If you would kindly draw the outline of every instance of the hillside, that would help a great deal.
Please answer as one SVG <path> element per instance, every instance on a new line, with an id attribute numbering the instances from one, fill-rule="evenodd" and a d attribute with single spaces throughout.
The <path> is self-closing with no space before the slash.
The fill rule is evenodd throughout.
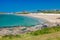
<path id="1" fill-rule="evenodd" d="M 41 30 L 37 30 L 37 31 L 24 34 L 12 35 L 10 35 L 0 36 L 0 40 L 60 40 L 60 26 L 56 26 L 58 27 L 46 28 L 45 28 Z"/>

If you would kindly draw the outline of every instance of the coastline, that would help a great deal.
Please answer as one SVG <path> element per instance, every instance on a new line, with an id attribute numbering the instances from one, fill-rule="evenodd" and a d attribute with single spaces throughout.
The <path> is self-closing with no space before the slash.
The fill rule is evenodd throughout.
<path id="1" fill-rule="evenodd" d="M 26 16 L 38 18 L 40 19 L 40 18 L 45 20 L 48 21 L 44 24 L 46 24 L 50 27 L 55 26 L 60 26 L 60 14 L 56 14 L 52 13 L 54 14 L 50 14 L 38 13 L 33 13 L 35 14 L 31 13 L 29 14 L 18 14 L 16 15 L 21 15 Z"/>
<path id="2" fill-rule="evenodd" d="M 34 26 L 30 27 L 22 27 L 20 26 L 12 28 L 3 28 L 1 29 L 0 27 L 0 35 L 7 35 L 12 34 L 13 35 L 20 34 L 24 34 L 24 33 L 33 31 L 40 30 L 42 29 L 42 25 L 35 25 L 37 26 L 32 27 Z M 47 23 L 48 27 L 56 26 L 57 23 L 60 23 L 60 19 L 56 19 L 59 17 L 60 17 L 60 14 L 42 14 L 38 13 L 40 14 L 14 14 L 17 15 L 21 16 L 19 15 L 31 17 L 40 18 L 44 19 L 48 21 Z M 46 24 L 46 23 L 45 22 L 45 24 Z"/>
<path id="3" fill-rule="evenodd" d="M 41 18 L 46 20 L 51 23 L 60 23 L 60 19 L 56 19 L 59 18 L 60 18 L 60 14 L 44 14 L 38 13 L 36 14 L 16 14 L 19 15 L 28 16 L 32 17 Z"/>

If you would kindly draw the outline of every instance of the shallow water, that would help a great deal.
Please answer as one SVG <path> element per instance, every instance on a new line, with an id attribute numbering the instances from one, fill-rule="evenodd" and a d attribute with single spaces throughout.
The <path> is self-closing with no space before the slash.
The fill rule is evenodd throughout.
<path id="1" fill-rule="evenodd" d="M 35 26 L 35 25 L 44 23 L 44 20 L 43 19 L 39 19 L 31 17 L 24 16 L 20 15 L 21 16 L 16 15 L 6 14 L 0 14 L 0 28 L 3 27 L 1 28 L 5 27 L 9 27 L 18 26 L 25 26 L 27 27 L 31 26 Z"/>

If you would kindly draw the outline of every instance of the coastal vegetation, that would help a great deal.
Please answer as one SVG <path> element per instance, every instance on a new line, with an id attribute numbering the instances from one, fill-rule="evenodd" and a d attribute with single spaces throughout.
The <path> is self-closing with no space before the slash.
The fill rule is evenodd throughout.
<path id="1" fill-rule="evenodd" d="M 25 11 L 21 11 L 23 12 L 16 12 L 16 14 L 29 14 L 29 12 Z"/>
<path id="2" fill-rule="evenodd" d="M 59 10 L 53 9 L 55 10 L 37 10 L 37 13 L 60 13 L 60 10 Z"/>
<path id="3" fill-rule="evenodd" d="M 56 9 L 52 10 L 39 10 L 38 8 L 38 10 L 30 12 L 28 11 L 16 12 L 11 12 L 14 14 L 24 14 L 35 13 L 48 13 L 52 14 L 52 13 L 56 14 L 60 14 L 60 10 Z M 0 14 L 3 14 L 8 12 L 0 12 Z M 9 11 L 8 13 L 10 13 Z"/>
<path id="4" fill-rule="evenodd" d="M 60 40 L 60 26 L 55 26 L 57 27 L 45 28 L 41 29 L 43 30 L 38 30 L 36 31 L 23 34 L 14 35 L 10 35 L 0 36 L 0 40 Z"/>
<path id="5" fill-rule="evenodd" d="M 18 14 L 29 14 L 27 11 L 26 13 L 24 12 L 20 13 L 15 13 Z"/>
<path id="6" fill-rule="evenodd" d="M 25 11 L 21 12 L 17 12 L 17 14 L 24 14 L 35 13 L 48 13 L 52 14 L 52 13 L 56 14 L 60 14 L 60 10 L 53 9 L 55 10 L 37 10 L 33 12 L 27 12 Z"/>

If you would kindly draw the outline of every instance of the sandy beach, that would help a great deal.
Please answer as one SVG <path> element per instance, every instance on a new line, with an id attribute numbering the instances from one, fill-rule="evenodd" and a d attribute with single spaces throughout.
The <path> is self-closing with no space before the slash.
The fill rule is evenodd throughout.
<path id="1" fill-rule="evenodd" d="M 40 18 L 44 19 L 51 23 L 60 23 L 60 19 L 57 18 L 60 18 L 60 14 L 44 14 L 38 13 L 36 14 L 19 14 L 21 15 L 33 17 Z"/>

